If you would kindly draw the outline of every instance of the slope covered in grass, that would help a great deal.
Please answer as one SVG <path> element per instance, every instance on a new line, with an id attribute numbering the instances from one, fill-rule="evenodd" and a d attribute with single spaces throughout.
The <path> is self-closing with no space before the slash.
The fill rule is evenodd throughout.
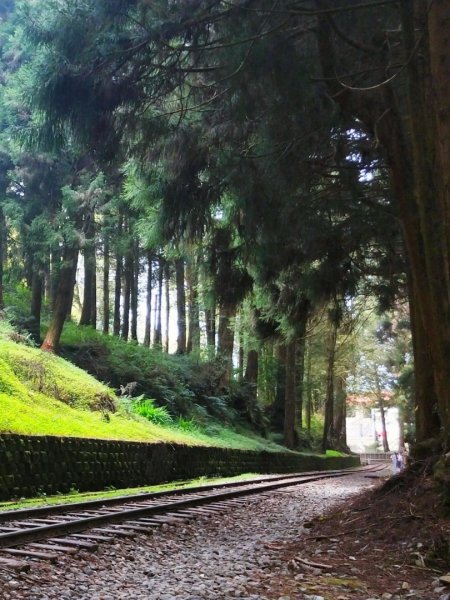
<path id="1" fill-rule="evenodd" d="M 8 432 L 35 435 L 54 435 L 157 442 L 164 441 L 194 445 L 212 445 L 251 449 L 277 449 L 276 445 L 271 445 L 257 436 L 243 435 L 220 426 L 212 426 L 208 435 L 199 430 L 187 432 L 177 427 L 161 427 L 129 411 L 126 404 L 116 397 L 112 390 L 81 369 L 62 358 L 43 352 L 38 349 L 11 340 L 0 334 L 0 432 Z"/>

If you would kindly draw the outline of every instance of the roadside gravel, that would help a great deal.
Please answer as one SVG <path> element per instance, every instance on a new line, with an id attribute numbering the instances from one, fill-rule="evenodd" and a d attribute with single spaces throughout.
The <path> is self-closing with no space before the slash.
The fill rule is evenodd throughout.
<path id="1" fill-rule="evenodd" d="M 64 556 L 54 565 L 36 561 L 28 574 L 16 574 L 0 571 L 0 600 L 218 600 L 238 598 L 244 600 L 298 600 L 325 600 L 339 597 L 332 595 L 326 597 L 299 590 L 293 596 L 273 596 L 272 584 L 287 576 L 289 567 L 283 557 L 283 551 L 305 532 L 303 524 L 374 485 L 374 480 L 355 474 L 343 478 L 326 480 L 295 487 L 262 497 L 249 499 L 245 505 L 225 511 L 212 517 L 202 518 L 175 527 L 165 525 L 150 535 L 139 535 L 132 539 L 122 539 L 113 544 L 103 544 L 95 554 L 80 553 L 74 556 Z M 353 591 L 349 598 L 364 598 Z"/>

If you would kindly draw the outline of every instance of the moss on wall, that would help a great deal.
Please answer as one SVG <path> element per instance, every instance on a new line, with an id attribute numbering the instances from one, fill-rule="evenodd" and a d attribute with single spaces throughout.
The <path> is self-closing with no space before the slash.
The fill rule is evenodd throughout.
<path id="1" fill-rule="evenodd" d="M 246 472 L 279 473 L 313 470 L 337 469 L 359 465 L 359 457 L 336 457 L 308 456 L 292 453 L 259 452 L 207 447 L 195 447 L 158 443 L 154 444 L 51 436 L 25 436 L 14 434 L 1 434 L 0 439 L 0 500 L 8 500 L 14 498 L 34 496 L 40 493 L 52 494 L 76 489 L 80 491 L 95 491 L 110 487 L 121 488 L 162 483 L 179 479 L 189 479 L 201 476 L 231 476 Z"/>

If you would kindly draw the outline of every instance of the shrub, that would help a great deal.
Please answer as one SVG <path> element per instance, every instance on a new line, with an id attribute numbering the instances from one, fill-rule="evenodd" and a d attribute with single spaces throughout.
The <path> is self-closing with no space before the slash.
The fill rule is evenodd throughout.
<path id="1" fill-rule="evenodd" d="M 173 420 L 168 410 L 164 407 L 155 406 L 153 399 L 147 399 L 141 396 L 133 400 L 132 406 L 135 413 L 145 418 L 155 424 L 168 426 L 173 424 Z"/>
<path id="2" fill-rule="evenodd" d="M 177 420 L 176 424 L 179 429 L 183 431 L 193 432 L 194 431 L 199 431 L 199 427 L 192 417 L 191 419 L 187 419 L 183 417 L 179 417 Z"/>

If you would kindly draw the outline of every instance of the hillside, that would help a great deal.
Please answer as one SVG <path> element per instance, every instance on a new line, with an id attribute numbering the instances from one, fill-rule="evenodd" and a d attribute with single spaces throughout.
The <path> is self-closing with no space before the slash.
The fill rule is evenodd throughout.
<path id="1" fill-rule="evenodd" d="M 13 340 L 14 332 L 10 331 L 0 337 L 0 431 L 36 435 L 51 435 L 130 440 L 153 442 L 162 441 L 182 443 L 192 445 L 210 445 L 252 449 L 275 449 L 280 448 L 248 432 L 244 435 L 216 424 L 211 430 L 215 435 L 208 434 L 195 427 L 190 431 L 184 431 L 176 421 L 170 426 L 162 427 L 134 413 L 129 401 L 117 397 L 113 390 L 67 360 Z"/>

